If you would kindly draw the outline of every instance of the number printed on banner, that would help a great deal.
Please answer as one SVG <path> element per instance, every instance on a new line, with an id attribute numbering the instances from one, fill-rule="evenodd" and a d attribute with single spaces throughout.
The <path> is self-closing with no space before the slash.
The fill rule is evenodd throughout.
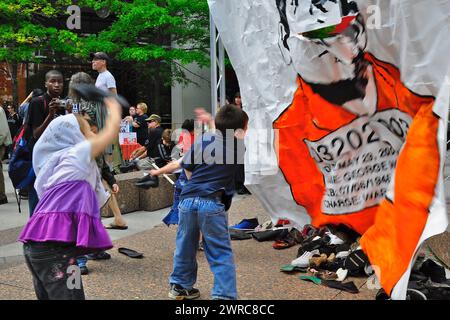
<path id="1" fill-rule="evenodd" d="M 390 109 L 375 114 L 371 117 L 366 116 L 358 118 L 321 139 L 317 141 L 304 140 L 309 149 L 311 157 L 314 159 L 323 175 L 326 186 L 326 191 L 323 198 L 322 211 L 328 214 L 338 214 L 355 212 L 379 203 L 386 193 L 391 181 L 391 175 L 395 168 L 397 157 L 401 146 L 404 142 L 412 119 L 408 114 L 396 109 Z"/>

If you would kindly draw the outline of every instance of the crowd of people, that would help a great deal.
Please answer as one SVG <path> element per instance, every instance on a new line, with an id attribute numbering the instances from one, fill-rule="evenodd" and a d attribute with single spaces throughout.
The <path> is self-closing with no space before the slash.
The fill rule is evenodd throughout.
<path id="1" fill-rule="evenodd" d="M 227 143 L 227 129 L 235 132 L 233 139 L 242 144 L 248 120 L 237 92 L 234 103 L 220 107 L 215 118 L 202 109 L 196 109 L 196 120 L 202 123 L 202 133 L 197 135 L 194 119 L 186 119 L 182 125 L 182 131 L 175 142 L 172 129 L 163 129 L 160 115 L 149 113 L 149 107 L 143 101 L 129 108 L 127 116 L 123 117 L 114 76 L 108 70 L 109 57 L 103 51 L 92 54 L 92 69 L 99 73 L 95 81 L 87 72 L 78 72 L 72 75 L 68 87 L 68 96 L 63 99 L 64 77 L 59 70 L 51 70 L 45 74 L 45 91 L 34 89 L 16 112 L 13 107 L 0 108 L 0 158 L 5 153 L 15 153 L 15 145 L 26 143 L 31 159 L 33 178 L 22 191 L 28 196 L 30 218 L 18 238 L 24 244 L 24 253 L 38 299 L 85 299 L 83 287 L 72 289 L 67 287 L 68 267 L 78 266 L 83 275 L 88 274 L 87 261 L 107 259 L 111 257 L 106 251 L 113 246 L 106 229 L 124 230 L 128 227 L 115 197 L 120 190 L 114 176 L 120 172 L 144 169 L 152 179 L 167 173 L 175 173 L 177 179 L 174 189 L 175 201 L 169 213 L 163 220 L 167 225 L 179 225 L 178 230 L 190 230 L 177 233 L 173 270 L 169 278 L 169 297 L 173 299 L 195 299 L 201 294 L 194 287 L 196 276 L 196 253 L 200 248 L 204 250 L 215 278 L 212 299 L 237 299 L 236 274 L 226 216 L 236 189 L 243 193 L 243 155 L 232 157 L 233 163 L 227 163 L 228 155 L 239 149 L 235 143 Z M 131 155 L 129 161 L 122 160 L 119 139 L 120 122 L 128 122 L 131 133 L 135 132 L 139 146 Z M 94 86 L 106 94 L 103 102 L 86 100 L 76 89 L 81 84 Z M 204 159 L 199 163 L 195 160 L 198 153 L 210 147 L 212 143 L 218 143 L 223 149 L 222 159 Z M 104 206 L 109 206 L 114 215 L 114 221 L 106 227 L 101 223 L 100 209 Z M 7 203 L 2 172 L 0 170 L 0 203 Z M 212 210 L 218 213 L 213 217 L 209 214 Z M 204 228 L 206 219 L 210 229 Z"/>

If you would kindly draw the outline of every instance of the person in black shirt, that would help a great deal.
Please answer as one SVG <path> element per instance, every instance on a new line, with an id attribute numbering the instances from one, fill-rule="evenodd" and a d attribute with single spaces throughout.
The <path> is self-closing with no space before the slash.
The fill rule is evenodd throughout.
<path id="1" fill-rule="evenodd" d="M 145 143 L 148 137 L 148 132 L 146 120 L 148 116 L 147 115 L 146 113 L 148 108 L 146 104 L 144 103 L 139 103 L 136 107 L 136 112 L 137 116 L 133 119 L 132 125 L 135 130 L 137 134 L 137 141 L 141 146 L 145 145 Z"/>
<path id="2" fill-rule="evenodd" d="M 63 76 L 61 72 L 56 70 L 51 70 L 45 74 L 45 86 L 47 91 L 44 95 L 33 98 L 32 99 L 28 108 L 28 117 L 26 125 L 25 136 L 29 144 L 30 149 L 32 150 L 35 144 L 52 120 L 61 115 L 66 114 L 66 110 L 60 101 L 60 97 L 63 92 Z M 33 213 L 38 201 L 38 197 L 34 188 L 34 180 L 29 189 L 29 210 L 30 218 Z"/>
<path id="3" fill-rule="evenodd" d="M 160 168 L 165 166 L 172 160 L 171 155 L 174 144 L 171 139 L 172 135 L 172 130 L 166 128 L 162 133 L 162 137 L 156 147 L 152 149 L 150 153 L 147 150 L 148 157 L 153 159 L 156 165 Z"/>
<path id="4" fill-rule="evenodd" d="M 14 142 L 14 139 L 17 134 L 19 128 L 20 128 L 21 124 L 21 120 L 18 114 L 13 106 L 9 105 L 7 108 L 8 114 L 7 113 L 7 118 L 8 126 L 10 131 L 11 137 Z M 7 149 L 7 158 L 9 159 L 11 158 L 12 148 L 13 145 L 9 145 Z"/>
<path id="5" fill-rule="evenodd" d="M 166 139 L 162 139 L 164 130 L 161 126 L 161 117 L 155 114 L 153 114 L 145 120 L 148 122 L 149 134 L 148 138 L 145 143 L 144 146 L 137 149 L 131 154 L 130 161 L 128 165 L 121 168 L 123 172 L 127 172 L 137 167 L 140 170 L 145 170 L 154 169 L 151 163 L 155 163 L 158 167 L 166 165 L 171 159 L 170 157 L 173 146 L 171 139 L 171 132 L 166 134 Z"/>
<path id="6" fill-rule="evenodd" d="M 13 139 L 15 137 L 20 126 L 20 120 L 19 116 L 14 107 L 10 105 L 7 109 L 8 113 L 7 117 L 8 125 L 10 130 L 11 136 Z"/>
<path id="7" fill-rule="evenodd" d="M 148 139 L 145 144 L 145 146 L 147 150 L 147 156 L 150 157 L 155 156 L 158 154 L 157 147 L 160 142 L 161 142 L 162 134 L 164 130 L 161 126 L 161 117 L 155 114 L 153 114 L 144 121 L 148 121 Z"/>

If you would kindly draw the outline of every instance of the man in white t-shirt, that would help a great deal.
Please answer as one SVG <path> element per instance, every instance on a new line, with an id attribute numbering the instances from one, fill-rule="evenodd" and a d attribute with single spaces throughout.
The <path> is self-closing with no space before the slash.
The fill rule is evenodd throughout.
<path id="1" fill-rule="evenodd" d="M 97 71 L 99 74 L 94 85 L 98 88 L 105 91 L 109 91 L 115 94 L 117 94 L 116 82 L 114 76 L 107 69 L 107 64 L 111 61 L 109 57 L 106 53 L 102 52 L 91 53 L 92 65 L 92 69 Z M 111 164 L 113 168 L 119 166 L 122 161 L 122 157 L 120 153 L 120 147 L 117 138 L 113 143 L 112 153 L 107 158 L 107 162 Z M 112 256 L 104 251 L 93 254 L 89 254 L 86 258 L 93 260 L 99 260 L 108 259 Z M 79 265 L 82 270 L 82 274 L 87 274 L 86 261 L 83 259 L 79 260 Z M 113 158 L 119 159 L 117 164 Z"/>
<path id="2" fill-rule="evenodd" d="M 114 76 L 107 70 L 107 64 L 110 60 L 107 54 L 103 52 L 98 52 L 91 54 L 92 62 L 92 69 L 100 73 L 97 78 L 95 83 L 96 87 L 101 89 L 105 91 L 110 91 L 117 94 L 116 83 Z"/>

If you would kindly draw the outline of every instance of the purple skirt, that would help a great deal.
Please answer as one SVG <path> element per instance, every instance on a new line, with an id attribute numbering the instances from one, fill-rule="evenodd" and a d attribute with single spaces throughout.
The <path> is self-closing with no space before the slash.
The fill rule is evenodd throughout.
<path id="1" fill-rule="evenodd" d="M 35 242 L 46 242 L 51 241 L 67 243 L 72 243 L 84 253 L 92 252 L 109 249 L 113 247 L 112 243 L 101 221 L 100 210 L 96 195 L 88 182 L 84 181 L 75 181 L 57 184 L 46 191 L 40 200 L 32 216 L 20 234 L 19 241 L 26 243 L 30 241 Z"/>

